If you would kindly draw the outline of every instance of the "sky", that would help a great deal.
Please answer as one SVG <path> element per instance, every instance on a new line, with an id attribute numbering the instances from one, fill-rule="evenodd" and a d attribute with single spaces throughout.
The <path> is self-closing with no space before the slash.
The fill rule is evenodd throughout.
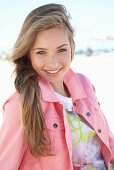
<path id="1" fill-rule="evenodd" d="M 85 49 L 89 47 L 92 47 L 93 49 L 104 48 L 114 48 L 114 40 L 96 40 L 92 38 L 96 36 L 96 35 L 107 34 L 109 34 L 114 33 L 114 0 L 0 0 L 0 50 L 3 49 L 8 49 L 12 48 L 17 38 L 20 31 L 22 25 L 27 15 L 35 8 L 41 5 L 43 5 L 49 3 L 59 3 L 65 5 L 66 8 L 72 17 L 71 22 L 72 25 L 75 30 L 75 37 L 76 49 Z"/>

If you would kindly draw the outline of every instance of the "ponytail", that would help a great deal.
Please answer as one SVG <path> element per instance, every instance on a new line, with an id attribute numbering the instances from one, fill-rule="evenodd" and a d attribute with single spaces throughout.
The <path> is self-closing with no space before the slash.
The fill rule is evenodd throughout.
<path id="1" fill-rule="evenodd" d="M 51 156 L 54 154 L 49 153 L 48 145 L 51 143 L 49 142 L 49 144 L 43 134 L 43 131 L 44 127 L 46 128 L 44 117 L 40 101 L 40 90 L 37 79 L 37 74 L 33 69 L 30 61 L 27 56 L 23 56 L 25 57 L 20 58 L 15 61 L 16 67 L 16 73 L 15 86 L 16 90 L 20 93 L 20 104 L 23 127 L 27 142 L 30 150 L 33 156 L 37 157 L 40 156 Z M 49 141 L 51 141 L 50 140 L 48 137 Z"/>

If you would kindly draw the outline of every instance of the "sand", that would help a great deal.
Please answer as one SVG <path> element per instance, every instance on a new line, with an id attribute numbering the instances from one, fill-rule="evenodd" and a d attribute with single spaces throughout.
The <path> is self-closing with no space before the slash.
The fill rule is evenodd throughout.
<path id="1" fill-rule="evenodd" d="M 103 111 L 105 115 L 108 122 L 110 128 L 114 135 L 114 132 L 114 86 L 114 53 L 110 53 L 104 54 L 106 53 L 101 53 L 101 54 L 93 56 L 88 56 L 88 57 L 84 55 L 76 55 L 71 65 L 72 68 L 75 72 L 79 72 L 85 74 L 91 81 L 95 87 L 97 97 L 100 103 L 101 108 Z M 0 86 L 0 126 L 1 126 L 3 118 L 2 115 L 2 106 L 4 102 L 15 90 L 13 83 L 14 79 L 15 78 L 11 78 L 11 74 L 12 74 L 14 68 L 6 61 L 0 60 L 0 77 L 1 81 Z"/>

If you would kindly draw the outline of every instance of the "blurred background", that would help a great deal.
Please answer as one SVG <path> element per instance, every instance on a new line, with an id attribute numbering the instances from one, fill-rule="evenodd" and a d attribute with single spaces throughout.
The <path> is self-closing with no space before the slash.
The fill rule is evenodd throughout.
<path id="1" fill-rule="evenodd" d="M 13 83 L 15 78 L 11 75 L 14 69 L 12 65 L 8 61 L 9 55 L 10 57 L 11 50 L 15 42 L 20 31 L 22 25 L 26 16 L 27 16 L 30 11 L 39 6 L 49 3 L 59 3 L 65 5 L 71 16 L 71 22 L 75 31 L 75 35 L 74 39 L 76 44 L 75 57 L 71 66 L 74 71 L 82 73 L 86 75 L 91 81 L 95 87 L 97 97 L 100 103 L 101 108 L 103 111 L 108 121 L 110 128 L 114 135 L 114 109 L 113 105 L 114 99 L 114 53 L 114 0 L 79 0 L 18 0 L 3 0 L 5 1 L 0 0 L 0 80 L 1 78 L 0 85 L 0 127 L 2 122 L 2 106 L 4 102 L 15 90 Z"/>

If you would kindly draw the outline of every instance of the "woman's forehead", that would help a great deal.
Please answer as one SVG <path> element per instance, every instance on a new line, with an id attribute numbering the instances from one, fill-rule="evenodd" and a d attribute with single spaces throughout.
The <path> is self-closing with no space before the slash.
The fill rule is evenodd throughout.
<path id="1" fill-rule="evenodd" d="M 34 42 L 32 46 L 34 47 L 32 48 L 45 48 L 51 45 L 52 46 L 56 47 L 57 49 L 60 45 L 61 46 L 64 44 L 69 45 L 69 41 L 67 33 L 62 29 L 60 28 L 51 28 L 53 29 L 49 29 L 38 32 L 35 38 Z"/>

